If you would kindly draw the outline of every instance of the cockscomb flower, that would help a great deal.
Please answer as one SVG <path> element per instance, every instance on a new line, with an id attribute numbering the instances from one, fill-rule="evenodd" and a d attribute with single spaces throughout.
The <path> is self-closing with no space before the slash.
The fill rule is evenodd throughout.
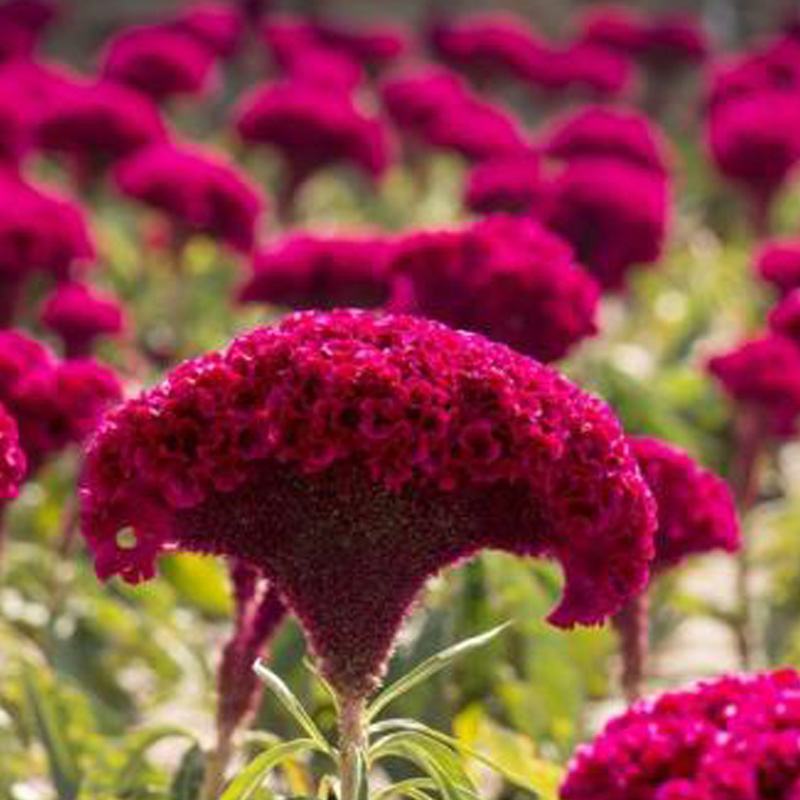
<path id="1" fill-rule="evenodd" d="M 0 166 L 6 169 L 17 170 L 25 156 L 32 150 L 33 142 L 32 128 L 27 99 L 13 82 L 7 80 L 0 69 Z"/>
<path id="2" fill-rule="evenodd" d="M 559 626 L 596 623 L 615 611 L 648 581 L 647 564 L 652 556 L 653 505 L 615 417 L 604 404 L 576 388 L 557 373 L 498 344 L 424 320 L 354 311 L 296 313 L 278 325 L 244 334 L 225 350 L 180 365 L 158 386 L 110 413 L 88 448 L 82 480 L 82 527 L 101 579 L 119 574 L 131 583 L 152 577 L 159 552 L 178 549 L 235 557 L 258 567 L 303 626 L 325 676 L 344 699 L 362 698 L 376 684 L 404 616 L 431 574 L 488 546 L 527 556 L 544 555 L 560 560 L 566 577 L 564 596 L 549 620 Z M 120 530 L 132 531 L 136 543 L 118 541 Z"/>
<path id="3" fill-rule="evenodd" d="M 395 60 L 411 48 L 407 32 L 397 26 L 384 23 L 362 28 L 357 28 L 328 21 L 314 20 L 312 24 L 315 35 L 320 42 L 327 46 L 344 53 L 357 62 L 368 64 L 374 67 L 382 67 Z"/>
<path id="4" fill-rule="evenodd" d="M 677 13 L 673 14 L 663 14 L 652 19 L 646 31 L 643 56 L 650 64 L 658 68 L 669 68 L 683 64 L 691 65 L 703 62 L 707 57 L 711 49 L 708 34 L 697 17 L 687 14 Z"/>
<path id="5" fill-rule="evenodd" d="M 244 34 L 244 20 L 241 14 L 227 4 L 218 2 L 197 2 L 183 11 L 167 26 L 189 36 L 212 51 L 219 58 L 228 59 L 234 56 L 239 50 Z"/>
<path id="6" fill-rule="evenodd" d="M 796 288 L 800 288 L 800 239 L 776 239 L 768 242 L 764 245 L 756 259 L 756 271 L 759 277 L 776 288 L 780 295 L 786 295 Z"/>
<path id="7" fill-rule="evenodd" d="M 633 110 L 592 106 L 584 109 L 558 122 L 546 133 L 542 147 L 547 156 L 567 161 L 585 157 L 611 157 L 620 159 L 660 174 L 667 174 L 669 170 L 670 155 L 665 137 L 659 129 L 644 116 Z"/>
<path id="8" fill-rule="evenodd" d="M 8 0 L 0 6 L 0 61 L 29 58 L 33 53 L 45 30 L 56 16 L 55 4 L 46 0 Z"/>
<path id="9" fill-rule="evenodd" d="M 346 307 L 374 308 L 385 304 L 390 294 L 389 278 L 386 266 L 389 247 L 386 241 L 375 237 L 363 236 L 320 235 L 302 233 L 283 238 L 255 255 L 253 262 L 251 277 L 239 292 L 240 302 L 272 303 L 295 309 L 328 309 Z"/>
<path id="10" fill-rule="evenodd" d="M 611 721 L 594 741 L 578 750 L 559 793 L 562 800 L 730 800 L 735 797 L 751 800 L 793 800 L 800 791 L 800 676 L 795 670 L 786 669 L 752 675 L 732 675 L 642 701 Z"/>
<path id="11" fill-rule="evenodd" d="M 711 358 L 708 363 L 709 370 L 729 396 L 738 404 L 755 415 L 766 434 L 781 439 L 790 438 L 796 433 L 798 416 L 800 412 L 800 347 L 786 337 L 773 334 L 766 334 L 741 344 L 729 352 Z"/>
<path id="12" fill-rule="evenodd" d="M 4 407 L 0 403 L 0 502 L 4 502 L 15 498 L 22 482 L 26 471 L 26 457 L 20 447 L 17 427 L 16 423 Z"/>
<path id="13" fill-rule="evenodd" d="M 550 51 L 547 58 L 548 70 L 552 77 L 552 84 L 549 88 L 543 81 L 543 87 L 558 90 L 577 89 L 598 97 L 613 97 L 623 93 L 630 87 L 633 77 L 633 71 L 630 61 L 620 54 L 588 42 L 575 42 L 563 49 Z"/>
<path id="14" fill-rule="evenodd" d="M 123 194 L 136 199 L 166 214 L 180 239 L 189 234 L 200 233 L 213 237 L 238 250 L 248 252 L 254 244 L 259 220 L 266 204 L 260 190 L 232 164 L 217 154 L 183 145 L 161 143 L 144 149 L 119 164 L 115 172 L 116 185 Z"/>
<path id="15" fill-rule="evenodd" d="M 201 94 L 208 89 L 214 76 L 215 53 L 205 45 L 197 41 L 196 36 L 165 26 L 144 26 L 126 30 L 114 37 L 107 45 L 101 69 L 104 78 L 131 87 L 160 103 L 177 96 Z"/>
<path id="16" fill-rule="evenodd" d="M 390 272 L 400 283 L 391 308 L 439 320 L 453 327 L 475 331 L 544 362 L 560 359 L 579 341 L 597 332 L 595 319 L 599 297 L 598 284 L 575 262 L 570 246 L 532 220 L 498 215 L 460 229 L 410 233 L 395 242 L 390 263 Z"/>
<path id="17" fill-rule="evenodd" d="M 129 88 L 109 82 L 89 83 L 77 81 L 62 87 L 51 101 L 43 104 L 36 128 L 37 143 L 43 150 L 65 157 L 77 171 L 79 177 L 88 178 L 102 173 L 107 166 L 152 143 L 167 139 L 167 129 L 156 106 L 148 98 Z"/>
<path id="18" fill-rule="evenodd" d="M 14 331 L 1 331 L 0 336 L 0 401 L 17 421 L 22 448 L 26 455 L 29 472 L 37 470 L 47 459 L 70 445 L 80 443 L 90 435 L 103 412 L 121 399 L 121 387 L 118 379 L 110 369 L 91 359 L 81 359 L 62 362 L 36 341 Z"/>
<path id="19" fill-rule="evenodd" d="M 632 268 L 652 263 L 660 257 L 667 231 L 669 219 L 669 183 L 663 176 L 617 159 L 593 157 L 576 160 L 568 164 L 549 184 L 542 212 L 543 218 L 550 227 L 572 244 L 579 261 L 589 269 L 605 290 L 614 291 L 622 289 Z"/>
<path id="20" fill-rule="evenodd" d="M 769 226 L 769 216 L 772 203 L 800 158 L 800 94 L 777 91 L 762 92 L 731 100 L 713 109 L 707 119 L 707 142 L 710 153 L 721 174 L 742 188 L 751 203 L 753 228 L 760 234 L 767 233 Z"/>
<path id="21" fill-rule="evenodd" d="M 380 177 L 389 164 L 389 144 L 383 125 L 376 119 L 363 112 L 349 96 L 301 81 L 289 81 L 260 88 L 242 104 L 236 115 L 235 124 L 240 137 L 247 143 L 269 145 L 279 150 L 289 169 L 285 192 L 288 198 L 284 205 L 288 205 L 302 183 L 316 171 L 337 163 L 351 163 L 372 178 Z"/>
<path id="22" fill-rule="evenodd" d="M 480 162 L 472 167 L 467 177 L 465 192 L 465 204 L 469 209 L 478 213 L 530 213 L 541 200 L 544 185 L 541 168 L 541 159 L 537 151 L 529 149 L 515 154 L 493 158 Z"/>
<path id="23" fill-rule="evenodd" d="M 65 355 L 69 358 L 85 357 L 90 353 L 97 339 L 104 336 L 113 336 L 122 332 L 126 325 L 124 310 L 119 302 L 112 296 L 79 282 L 66 282 L 59 284 L 43 305 L 41 313 L 41 320 L 44 326 L 59 335 L 63 342 Z"/>
<path id="24" fill-rule="evenodd" d="M 608 6 L 591 6 L 579 22 L 579 40 L 605 47 L 629 55 L 639 55 L 645 47 L 645 20 L 637 13 L 626 7 L 610 5 Z"/>
<path id="25" fill-rule="evenodd" d="M 92 261 L 96 252 L 83 214 L 79 207 L 67 199 L 48 193 L 13 176 L 0 175 L 0 301 L 0 325 L 8 326 L 13 319 L 20 293 L 29 277 L 36 272 L 42 272 L 59 280 L 67 278 L 79 264 Z"/>
<path id="26" fill-rule="evenodd" d="M 800 345 L 800 289 L 794 289 L 784 297 L 770 311 L 768 317 L 769 328 L 776 333 L 787 337 Z"/>

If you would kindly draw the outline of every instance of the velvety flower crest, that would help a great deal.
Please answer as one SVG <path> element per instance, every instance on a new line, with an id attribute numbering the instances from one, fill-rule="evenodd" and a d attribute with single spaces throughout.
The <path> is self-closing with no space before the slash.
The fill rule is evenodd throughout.
<path id="1" fill-rule="evenodd" d="M 503 155 L 485 160 L 474 165 L 467 176 L 465 191 L 465 204 L 469 209 L 478 213 L 509 213 L 524 214 L 531 213 L 538 205 L 544 193 L 544 182 L 541 166 L 541 156 L 533 148 L 508 155 Z"/>
<path id="2" fill-rule="evenodd" d="M 756 261 L 756 271 L 759 277 L 776 288 L 781 295 L 786 295 L 796 288 L 800 288 L 800 239 L 777 239 L 766 242 L 758 255 Z"/>
<path id="3" fill-rule="evenodd" d="M 16 422 L 0 403 L 0 501 L 8 501 L 16 497 L 26 471 L 26 461 L 25 456 L 20 446 Z"/>
<path id="4" fill-rule="evenodd" d="M 188 35 L 212 51 L 217 57 L 225 59 L 233 57 L 239 50 L 244 33 L 244 20 L 242 14 L 226 3 L 202 1 L 190 6 L 171 22 L 170 27 Z"/>

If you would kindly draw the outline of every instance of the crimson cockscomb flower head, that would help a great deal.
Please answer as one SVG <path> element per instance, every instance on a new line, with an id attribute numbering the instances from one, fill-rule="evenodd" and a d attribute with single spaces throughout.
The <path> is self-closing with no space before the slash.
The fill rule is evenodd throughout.
<path id="1" fill-rule="evenodd" d="M 389 246 L 385 241 L 374 237 L 363 236 L 319 235 L 302 233 L 289 236 L 264 249 L 254 257 L 252 275 L 239 292 L 240 302 L 271 303 L 297 309 L 328 309 L 344 307 L 374 308 L 385 304 L 390 294 L 389 278 L 386 267 Z"/>
<path id="2" fill-rule="evenodd" d="M 624 288 L 628 274 L 632 268 L 652 263 L 660 257 L 669 222 L 669 188 L 667 180 L 661 175 L 615 158 L 592 157 L 576 160 L 568 164 L 549 185 L 542 215 L 548 225 L 573 245 L 579 261 L 589 269 L 605 290 L 613 291 Z"/>
<path id="3" fill-rule="evenodd" d="M 84 357 L 90 353 L 95 342 L 99 337 L 116 335 L 122 332 L 125 327 L 125 315 L 121 304 L 112 296 L 78 282 L 60 283 L 42 306 L 41 320 L 45 327 L 59 335 L 64 344 L 64 352 L 69 358 Z"/>
<path id="4" fill-rule="evenodd" d="M 31 151 L 33 144 L 32 128 L 27 101 L 17 86 L 5 80 L 0 71 L 0 166 L 13 170 L 17 170 L 25 156 Z"/>
<path id="5" fill-rule="evenodd" d="M 488 159 L 473 166 L 468 175 L 465 190 L 465 204 L 469 209 L 478 213 L 530 213 L 540 202 L 543 192 L 543 180 L 539 153 L 531 149 L 514 154 Z"/>
<path id="6" fill-rule="evenodd" d="M 120 163 L 115 172 L 115 181 L 120 191 L 166 214 L 175 229 L 185 235 L 196 233 L 206 234 L 240 251 L 249 251 L 254 243 L 260 216 L 266 205 L 261 191 L 231 163 L 216 154 L 182 145 L 163 143 L 146 148 Z"/>
<path id="7" fill-rule="evenodd" d="M 0 6 L 0 61 L 29 58 L 33 53 L 45 30 L 56 16 L 55 4 L 46 0 L 9 0 Z"/>
<path id="8" fill-rule="evenodd" d="M 787 337 L 800 345 L 800 289 L 794 289 L 781 299 L 779 303 L 772 308 L 768 316 L 769 328 L 776 333 Z"/>
<path id="9" fill-rule="evenodd" d="M 553 84 L 550 88 L 558 90 L 574 88 L 597 97 L 610 97 L 622 94 L 630 86 L 633 75 L 630 61 L 625 57 L 615 52 L 588 42 L 575 42 L 564 49 L 552 51 L 549 56 L 550 72 L 553 77 Z"/>
<path id="10" fill-rule="evenodd" d="M 470 225 L 462 229 L 410 233 L 395 242 L 389 268 L 400 284 L 392 308 L 442 321 L 453 327 L 475 331 L 544 362 L 554 361 L 562 357 L 580 340 L 597 332 L 595 318 L 600 294 L 597 284 L 574 260 L 571 249 L 564 241 L 532 220 L 518 217 L 496 216 Z"/>
<path id="11" fill-rule="evenodd" d="M 707 119 L 707 140 L 710 153 L 719 171 L 744 191 L 751 202 L 753 210 L 753 226 L 761 233 L 766 232 L 771 204 L 800 158 L 800 92 L 764 91 L 727 102 L 713 109 Z"/>
<path id="12" fill-rule="evenodd" d="M 683 451 L 672 445 L 651 437 L 639 436 L 630 438 L 630 445 L 644 477 L 655 499 L 658 510 L 658 522 L 655 540 L 655 556 L 652 569 L 659 571 L 675 566 L 689 556 L 718 549 L 733 552 L 740 547 L 740 534 L 734 501 L 728 485 L 715 474 L 703 468 Z"/>
<path id="13" fill-rule="evenodd" d="M 73 161 L 84 175 L 95 172 L 149 144 L 167 139 L 167 131 L 158 109 L 148 98 L 129 88 L 110 82 L 91 83 L 75 82 L 62 88 L 51 102 L 44 104 L 37 126 L 37 140 L 40 147 L 46 151 L 57 154 Z"/>
<path id="14" fill-rule="evenodd" d="M 751 412 L 758 418 L 767 433 L 780 439 L 790 438 L 796 433 L 798 416 L 800 412 L 800 347 L 788 338 L 774 334 L 767 334 L 758 338 L 746 341 L 729 352 L 710 358 L 708 365 L 709 371 L 719 382 L 724 390 L 735 402 Z"/>
<path id="15" fill-rule="evenodd" d="M 776 288 L 780 295 L 786 295 L 796 288 L 800 288 L 800 239 L 776 239 L 766 243 L 761 250 L 756 260 L 756 271 L 759 277 Z"/>
<path id="16" fill-rule="evenodd" d="M 215 53 L 191 34 L 165 26 L 144 26 L 126 30 L 116 36 L 108 43 L 101 70 L 104 78 L 130 87 L 148 96 L 159 103 L 177 96 L 200 94 L 207 90 L 214 76 Z"/>
<path id="17" fill-rule="evenodd" d="M 551 157 L 568 161 L 585 157 L 611 157 L 620 159 L 660 174 L 668 174 L 670 156 L 664 135 L 648 118 L 635 111 L 599 106 L 590 106 L 556 123 L 545 136 L 543 147 L 544 153 Z"/>
<path id="18" fill-rule="evenodd" d="M 689 65 L 703 62 L 709 54 L 710 44 L 707 32 L 698 18 L 691 14 L 663 14 L 653 19 L 648 26 L 646 32 L 643 55 L 648 62 L 657 67 L 668 68 L 685 64 Z"/>
<path id="19" fill-rule="evenodd" d="M 358 63 L 363 63 L 378 67 L 384 66 L 398 58 L 411 48 L 408 33 L 398 26 L 385 23 L 375 24 L 362 28 L 320 20 L 312 21 L 313 30 L 316 37 L 322 44 L 344 53 Z"/>
<path id="20" fill-rule="evenodd" d="M 238 112 L 235 123 L 239 134 L 246 143 L 270 145 L 280 151 L 288 166 L 292 183 L 298 185 L 317 170 L 341 162 L 352 164 L 373 178 L 378 178 L 387 168 L 389 161 L 388 141 L 383 127 L 379 121 L 363 112 L 349 96 L 300 81 L 289 81 L 260 88 L 242 104 Z"/>
<path id="21" fill-rule="evenodd" d="M 642 701 L 611 721 L 594 741 L 578 750 L 560 792 L 561 800 L 730 800 L 735 797 L 750 800 L 794 800 L 800 791 L 800 676 L 795 670 L 786 669 L 752 675 L 732 675 Z"/>
<path id="22" fill-rule="evenodd" d="M 26 461 L 24 453 L 20 447 L 17 427 L 16 423 L 4 407 L 0 403 L 0 502 L 8 501 L 16 497 L 26 471 Z"/>
<path id="23" fill-rule="evenodd" d="M 639 55 L 645 47 L 646 36 L 645 29 L 646 22 L 641 16 L 631 9 L 621 6 L 611 5 L 607 6 L 591 6 L 581 19 L 579 25 L 579 40 L 584 41 L 629 55 Z"/>
<path id="24" fill-rule="evenodd" d="M 180 13 L 168 26 L 173 29 L 186 34 L 210 50 L 216 56 L 223 59 L 232 58 L 239 50 L 244 33 L 244 20 L 242 14 L 227 4 L 219 2 L 198 2 L 190 6 Z"/>
<path id="25" fill-rule="evenodd" d="M 132 582 L 152 577 L 159 552 L 178 549 L 231 556 L 257 566 L 303 625 L 326 677 L 344 698 L 362 697 L 377 682 L 402 620 L 431 574 L 486 547 L 528 556 L 545 555 L 560 560 L 566 577 L 564 598 L 549 619 L 559 626 L 599 622 L 645 585 L 652 549 L 653 505 L 616 419 L 604 404 L 576 388 L 557 373 L 498 344 L 424 320 L 354 311 L 296 313 L 276 327 L 258 329 L 239 338 L 224 352 L 210 354 L 176 368 L 163 383 L 109 414 L 88 449 L 82 481 L 83 528 L 101 578 L 117 574 Z M 133 547 L 116 538 L 123 528 L 136 535 Z"/>

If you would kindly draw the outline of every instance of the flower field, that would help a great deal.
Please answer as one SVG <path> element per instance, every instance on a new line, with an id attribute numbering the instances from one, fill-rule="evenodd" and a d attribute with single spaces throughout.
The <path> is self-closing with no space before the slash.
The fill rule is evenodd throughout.
<path id="1" fill-rule="evenodd" d="M 537 18 L 495 9 L 459 14 L 433 2 L 415 20 L 386 4 L 374 18 L 262 0 L 191 1 L 148 14 L 125 13 L 81 58 L 69 57 L 69 31 L 92 26 L 79 5 L 48 0 L 0 1 L 0 800 L 732 800 L 800 800 L 800 15 L 771 19 L 771 33 L 733 47 L 716 17 L 587 3 L 565 20 L 561 37 L 545 33 Z"/>

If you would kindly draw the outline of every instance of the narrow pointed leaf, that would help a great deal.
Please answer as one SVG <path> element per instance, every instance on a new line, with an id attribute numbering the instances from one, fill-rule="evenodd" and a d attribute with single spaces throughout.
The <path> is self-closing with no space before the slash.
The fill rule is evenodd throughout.
<path id="1" fill-rule="evenodd" d="M 202 749 L 195 743 L 184 755 L 172 781 L 169 797 L 170 800 L 197 800 L 202 784 L 204 776 L 204 758 Z"/>
<path id="2" fill-rule="evenodd" d="M 429 790 L 436 791 L 436 784 L 431 778 L 411 778 L 391 784 L 382 788 L 372 795 L 371 800 L 386 800 L 390 797 L 394 796 L 407 797 L 413 796 L 414 792 Z"/>

